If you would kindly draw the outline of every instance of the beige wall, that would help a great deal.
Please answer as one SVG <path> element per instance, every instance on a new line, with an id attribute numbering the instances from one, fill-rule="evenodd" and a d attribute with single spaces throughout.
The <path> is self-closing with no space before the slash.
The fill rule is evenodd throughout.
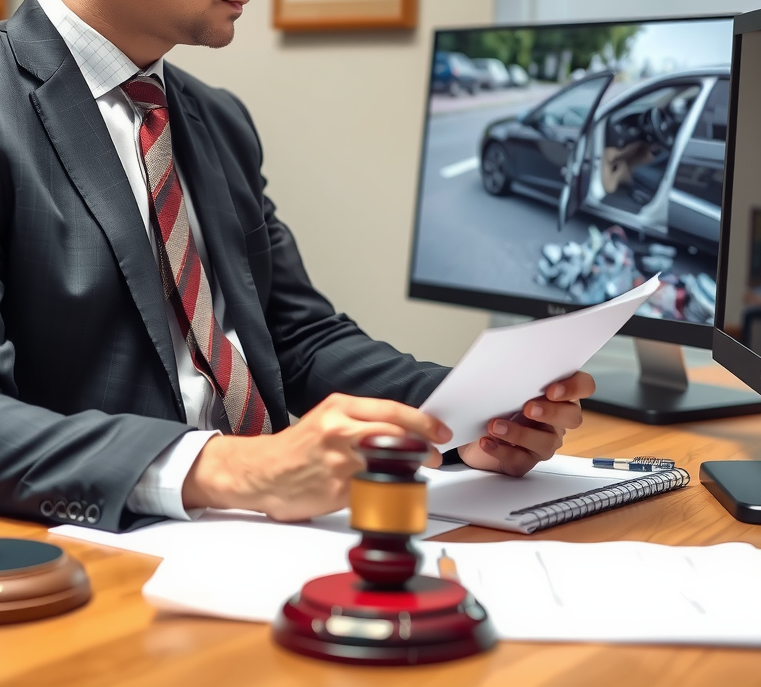
<path id="1" fill-rule="evenodd" d="M 367 332 L 421 358 L 449 364 L 454 363 L 488 321 L 487 313 L 410 301 L 405 296 L 432 26 L 491 23 L 492 0 L 422 0 L 419 27 L 415 32 L 361 32 L 302 35 L 284 34 L 271 28 L 271 0 L 251 0 L 237 24 L 234 44 L 219 51 L 181 46 L 171 52 L 168 59 L 210 83 L 226 87 L 240 96 L 252 113 L 263 140 L 270 195 L 278 205 L 280 215 L 294 231 L 314 284 L 341 310 L 350 314 Z"/>

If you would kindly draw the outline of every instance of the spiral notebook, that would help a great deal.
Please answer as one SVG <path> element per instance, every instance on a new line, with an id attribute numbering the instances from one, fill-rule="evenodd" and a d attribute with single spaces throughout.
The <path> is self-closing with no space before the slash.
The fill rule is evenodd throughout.
<path id="1" fill-rule="evenodd" d="M 421 474 L 428 478 L 428 508 L 430 516 L 475 525 L 529 534 L 536 531 L 612 509 L 685 486 L 690 480 L 689 474 L 682 468 L 641 473 L 592 467 L 591 459 L 557 455 L 548 461 L 540 463 L 524 477 L 512 478 L 504 475 L 474 470 L 462 465 L 450 466 L 437 470 L 421 469 Z"/>

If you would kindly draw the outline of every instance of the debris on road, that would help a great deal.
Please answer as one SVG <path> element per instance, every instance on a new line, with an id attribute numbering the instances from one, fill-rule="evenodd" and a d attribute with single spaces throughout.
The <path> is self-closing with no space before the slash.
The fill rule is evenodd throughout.
<path id="1" fill-rule="evenodd" d="M 677 275 L 673 270 L 677 249 L 671 246 L 651 242 L 647 254 L 636 254 L 629 245 L 625 231 L 620 226 L 614 225 L 603 231 L 591 224 L 588 239 L 583 243 L 572 241 L 562 246 L 556 243 L 548 243 L 543 246 L 535 279 L 539 284 L 555 286 L 567 292 L 574 303 L 590 305 L 611 299 L 639 285 L 660 271 L 661 288 L 637 311 L 639 315 L 712 324 L 715 310 L 715 281 L 706 273 Z"/>

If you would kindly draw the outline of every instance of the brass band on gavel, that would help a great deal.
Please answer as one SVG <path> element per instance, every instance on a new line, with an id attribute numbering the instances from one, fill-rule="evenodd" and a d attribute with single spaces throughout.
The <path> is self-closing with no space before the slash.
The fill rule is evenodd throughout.
<path id="1" fill-rule="evenodd" d="M 373 474 L 363 473 L 352 480 L 350 491 L 351 527 L 364 532 L 393 533 L 408 535 L 418 534 L 425 531 L 427 522 L 427 493 L 425 481 L 378 481 Z"/>

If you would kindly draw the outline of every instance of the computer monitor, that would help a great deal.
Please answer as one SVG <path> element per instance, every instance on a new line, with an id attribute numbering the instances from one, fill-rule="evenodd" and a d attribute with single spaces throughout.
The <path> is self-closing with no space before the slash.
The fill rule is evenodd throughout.
<path id="1" fill-rule="evenodd" d="M 761 11 L 740 15 L 735 22 L 734 71 L 731 83 L 729 114 L 729 133 L 727 139 L 726 177 L 719 257 L 716 318 L 713 341 L 713 356 L 720 364 L 757 391 L 761 392 L 761 87 Z"/>
<path id="2" fill-rule="evenodd" d="M 761 393 L 761 88 L 761 10 L 738 16 L 734 23 L 734 37 L 728 118 L 727 152 L 717 280 L 717 304 L 713 344 L 714 359 L 755 390 Z M 761 461 L 723 461 L 703 463 L 700 473 L 701 481 L 736 518 L 751 523 L 761 523 Z"/>
<path id="3" fill-rule="evenodd" d="M 620 332 L 634 336 L 640 364 L 640 376 L 635 371 L 596 375 L 598 390 L 585 407 L 652 424 L 660 424 L 761 411 L 758 395 L 688 383 L 680 345 L 710 348 L 715 304 L 715 285 L 729 91 L 733 17 L 723 16 L 628 22 L 447 29 L 434 32 L 408 293 L 411 297 L 538 317 L 554 316 L 612 298 L 660 271 L 662 286 Z"/>

